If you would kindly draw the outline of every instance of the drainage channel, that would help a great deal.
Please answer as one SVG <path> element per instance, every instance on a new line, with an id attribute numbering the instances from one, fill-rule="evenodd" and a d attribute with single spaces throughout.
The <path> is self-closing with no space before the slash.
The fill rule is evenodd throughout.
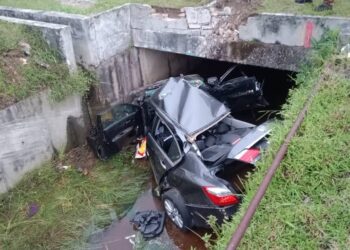
<path id="1" fill-rule="evenodd" d="M 115 221 L 107 228 L 97 238 L 90 242 L 90 249 L 160 249 L 189 249 L 194 248 L 198 250 L 202 249 L 206 249 L 204 241 L 200 238 L 206 233 L 210 233 L 209 230 L 195 228 L 194 231 L 182 232 L 173 225 L 167 217 L 163 233 L 158 237 L 152 240 L 146 241 L 140 241 L 140 236 L 133 227 L 130 221 L 138 211 L 145 211 L 150 210 L 163 211 L 163 207 L 160 200 L 152 195 L 152 187 L 154 187 L 153 179 L 150 180 L 146 189 L 138 198 L 126 216 L 119 220 Z M 287 98 L 289 89 L 293 87 L 294 83 L 290 77 L 292 72 L 281 71 L 259 67 L 245 66 L 241 65 L 235 73 L 231 77 L 233 78 L 242 75 L 251 76 L 255 76 L 259 82 L 263 83 L 263 88 L 264 96 L 269 104 L 264 110 L 256 110 L 249 112 L 246 111 L 232 114 L 236 118 L 248 122 L 259 124 L 270 118 L 274 117 L 278 118 L 278 113 Z M 205 78 L 215 75 L 219 76 L 225 72 L 232 64 L 231 63 L 221 62 L 210 60 L 201 60 L 199 67 L 188 73 L 194 73 L 199 74 Z M 242 172 L 244 178 L 247 172 Z M 265 111 L 268 115 L 262 115 Z M 148 162 L 146 164 L 151 168 Z"/>
<path id="2" fill-rule="evenodd" d="M 89 249 L 116 249 L 130 250 L 135 249 L 151 249 L 149 250 L 160 249 L 174 250 L 181 249 L 190 249 L 193 247 L 198 250 L 206 249 L 204 242 L 200 237 L 206 233 L 211 231 L 202 229 L 196 229 L 196 231 L 183 232 L 176 228 L 167 217 L 164 229 L 162 234 L 154 239 L 147 241 L 139 241 L 140 237 L 137 232 L 133 227 L 130 221 L 138 211 L 145 211 L 149 210 L 162 211 L 164 210 L 159 199 L 152 195 L 152 188 L 155 184 L 151 178 L 146 189 L 138 198 L 131 209 L 126 216 L 119 220 L 114 221 L 98 238 L 98 239 L 91 242 Z"/>

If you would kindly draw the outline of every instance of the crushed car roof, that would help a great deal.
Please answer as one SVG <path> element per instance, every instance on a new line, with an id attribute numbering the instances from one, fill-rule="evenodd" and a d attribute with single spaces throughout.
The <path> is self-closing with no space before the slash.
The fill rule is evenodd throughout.
<path id="1" fill-rule="evenodd" d="M 225 105 L 203 91 L 191 85 L 183 78 L 171 78 L 151 97 L 151 102 L 158 108 L 180 128 L 189 136 L 195 136 L 218 122 L 231 113 L 230 111 Z"/>

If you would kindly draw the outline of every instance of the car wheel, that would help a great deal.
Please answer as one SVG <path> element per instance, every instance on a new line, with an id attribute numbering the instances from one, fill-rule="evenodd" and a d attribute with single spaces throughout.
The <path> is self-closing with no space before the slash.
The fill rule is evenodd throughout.
<path id="1" fill-rule="evenodd" d="M 97 156 L 100 160 L 105 161 L 106 161 L 108 157 L 107 156 L 105 149 L 103 146 L 104 145 L 99 144 L 101 145 L 98 145 L 96 150 Z"/>
<path id="2" fill-rule="evenodd" d="M 167 215 L 174 224 L 179 228 L 184 231 L 188 230 L 192 225 L 191 221 L 192 222 L 188 209 L 187 209 L 183 200 L 181 196 L 177 191 L 173 190 L 170 190 L 165 193 L 164 193 L 162 197 L 163 203 L 164 208 Z"/>

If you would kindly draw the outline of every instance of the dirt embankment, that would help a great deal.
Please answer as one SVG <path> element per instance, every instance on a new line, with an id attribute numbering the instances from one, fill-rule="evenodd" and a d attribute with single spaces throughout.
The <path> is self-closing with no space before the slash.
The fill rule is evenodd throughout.
<path id="1" fill-rule="evenodd" d="M 23 65 L 27 64 L 28 58 L 22 50 L 18 49 L 7 51 L 3 53 L 0 53 L 0 89 L 4 88 L 11 91 L 8 92 L 13 92 L 10 90 L 22 85 L 25 81 L 22 72 L 21 74 L 21 69 Z M 2 109 L 17 102 L 19 100 L 15 96 L 10 94 L 6 94 L 5 91 L 0 91 L 0 109 Z"/>
<path id="2" fill-rule="evenodd" d="M 88 175 L 91 170 L 96 164 L 97 160 L 94 154 L 87 145 L 85 145 L 78 147 L 74 148 L 68 152 L 68 153 L 63 156 L 58 156 L 56 160 L 54 162 L 54 166 L 59 170 L 64 170 L 68 168 L 72 167 L 76 168 L 80 173 L 81 171 L 84 175 Z"/>

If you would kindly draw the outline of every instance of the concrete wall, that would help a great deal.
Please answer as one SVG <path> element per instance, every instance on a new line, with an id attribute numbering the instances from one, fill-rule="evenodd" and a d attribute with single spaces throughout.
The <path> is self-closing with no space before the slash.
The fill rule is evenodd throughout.
<path id="1" fill-rule="evenodd" d="M 93 48 L 88 35 L 89 25 L 89 21 L 87 16 L 73 14 L 69 14 L 57 12 L 34 10 L 22 9 L 0 6 L 0 16 L 4 16 L 27 20 L 66 25 L 71 27 L 71 33 L 74 50 L 75 57 L 77 62 L 88 67 L 90 63 L 93 63 L 95 59 L 92 53 Z"/>
<path id="2" fill-rule="evenodd" d="M 57 12 L 20 9 L 0 6 L 0 16 L 14 17 L 19 19 L 32 20 L 49 23 L 60 24 L 71 26 L 72 39 L 76 60 L 80 64 L 90 69 L 95 69 L 103 61 L 108 59 L 118 53 L 123 51 L 132 45 L 130 30 L 130 5 L 125 5 L 105 12 L 100 13 L 92 16 L 87 16 Z"/>
<path id="3" fill-rule="evenodd" d="M 74 51 L 72 43 L 71 30 L 70 26 L 49 23 L 13 18 L 8 17 L 0 16 L 0 21 L 4 21 L 6 22 L 24 25 L 40 31 L 45 39 L 48 43 L 51 48 L 56 49 L 69 68 L 71 72 L 75 71 L 77 68 Z"/>
<path id="4" fill-rule="evenodd" d="M 350 18 L 306 16 L 300 16 L 285 14 L 265 14 L 249 17 L 246 23 L 236 24 L 233 20 L 236 14 L 235 10 L 229 7 L 219 10 L 211 6 L 185 8 L 175 17 L 169 18 L 144 7 L 131 6 L 131 16 L 142 16 L 141 20 L 136 18 L 131 21 L 132 36 L 135 47 L 172 52 L 193 56 L 250 65 L 293 71 L 298 71 L 300 63 L 304 61 L 308 51 L 305 45 L 306 36 L 310 36 L 309 40 L 318 39 L 328 28 L 340 30 L 344 42 L 349 42 L 350 34 Z M 312 28 L 311 33 L 306 32 L 306 27 L 311 24 Z M 232 23 L 236 30 L 226 26 Z"/>
<path id="5" fill-rule="evenodd" d="M 310 16 L 306 16 L 287 14 L 273 14 L 265 13 L 260 15 L 249 17 L 247 23 L 243 25 L 241 25 L 239 29 L 240 39 L 244 41 L 256 41 L 269 44 L 280 44 L 290 46 L 304 46 L 306 36 L 308 36 L 307 27 L 311 25 L 311 38 L 318 40 L 327 29 L 338 29 L 344 41 L 349 42 L 350 36 L 350 18 L 330 17 Z"/>
<path id="6" fill-rule="evenodd" d="M 131 47 L 143 48 L 231 62 L 287 70 L 297 71 L 299 63 L 304 60 L 307 50 L 303 47 L 306 35 L 305 28 L 308 23 L 312 22 L 312 38 L 318 39 L 327 28 L 340 28 L 345 38 L 350 37 L 350 19 L 331 17 L 299 16 L 284 14 L 265 14 L 249 17 L 246 23 L 242 23 L 240 16 L 240 11 L 231 7 L 217 8 L 214 3 L 206 6 L 185 8 L 167 13 L 147 5 L 137 4 L 127 4 L 99 14 L 88 16 L 51 12 L 15 9 L 6 7 L 0 7 L 0 15 L 33 20 L 67 25 L 71 26 L 73 43 L 77 62 L 91 69 L 98 69 L 98 72 L 107 72 L 111 62 L 116 55 L 124 56 Z M 107 68 L 103 69 L 104 64 Z"/>
<path id="7" fill-rule="evenodd" d="M 44 162 L 51 159 L 53 153 L 59 150 L 64 150 L 67 144 L 67 121 L 69 117 L 82 118 L 82 113 L 81 98 L 78 96 L 72 96 L 59 103 L 53 103 L 49 101 L 48 94 L 44 92 L 39 95 L 24 100 L 3 110 L 0 111 L 0 193 L 4 192 L 15 185 L 22 177 L 26 173 L 34 168 L 39 166 Z"/>
<path id="8" fill-rule="evenodd" d="M 169 77 L 170 76 L 177 76 L 183 73 L 190 72 L 198 63 L 198 59 L 194 58 L 190 58 L 185 56 L 146 49 L 131 48 L 114 56 L 100 64 L 96 71 L 101 84 L 97 88 L 97 93 L 98 103 L 124 102 L 129 101 L 132 97 L 131 93 L 137 92 L 137 90 L 142 89 L 155 82 Z"/>

